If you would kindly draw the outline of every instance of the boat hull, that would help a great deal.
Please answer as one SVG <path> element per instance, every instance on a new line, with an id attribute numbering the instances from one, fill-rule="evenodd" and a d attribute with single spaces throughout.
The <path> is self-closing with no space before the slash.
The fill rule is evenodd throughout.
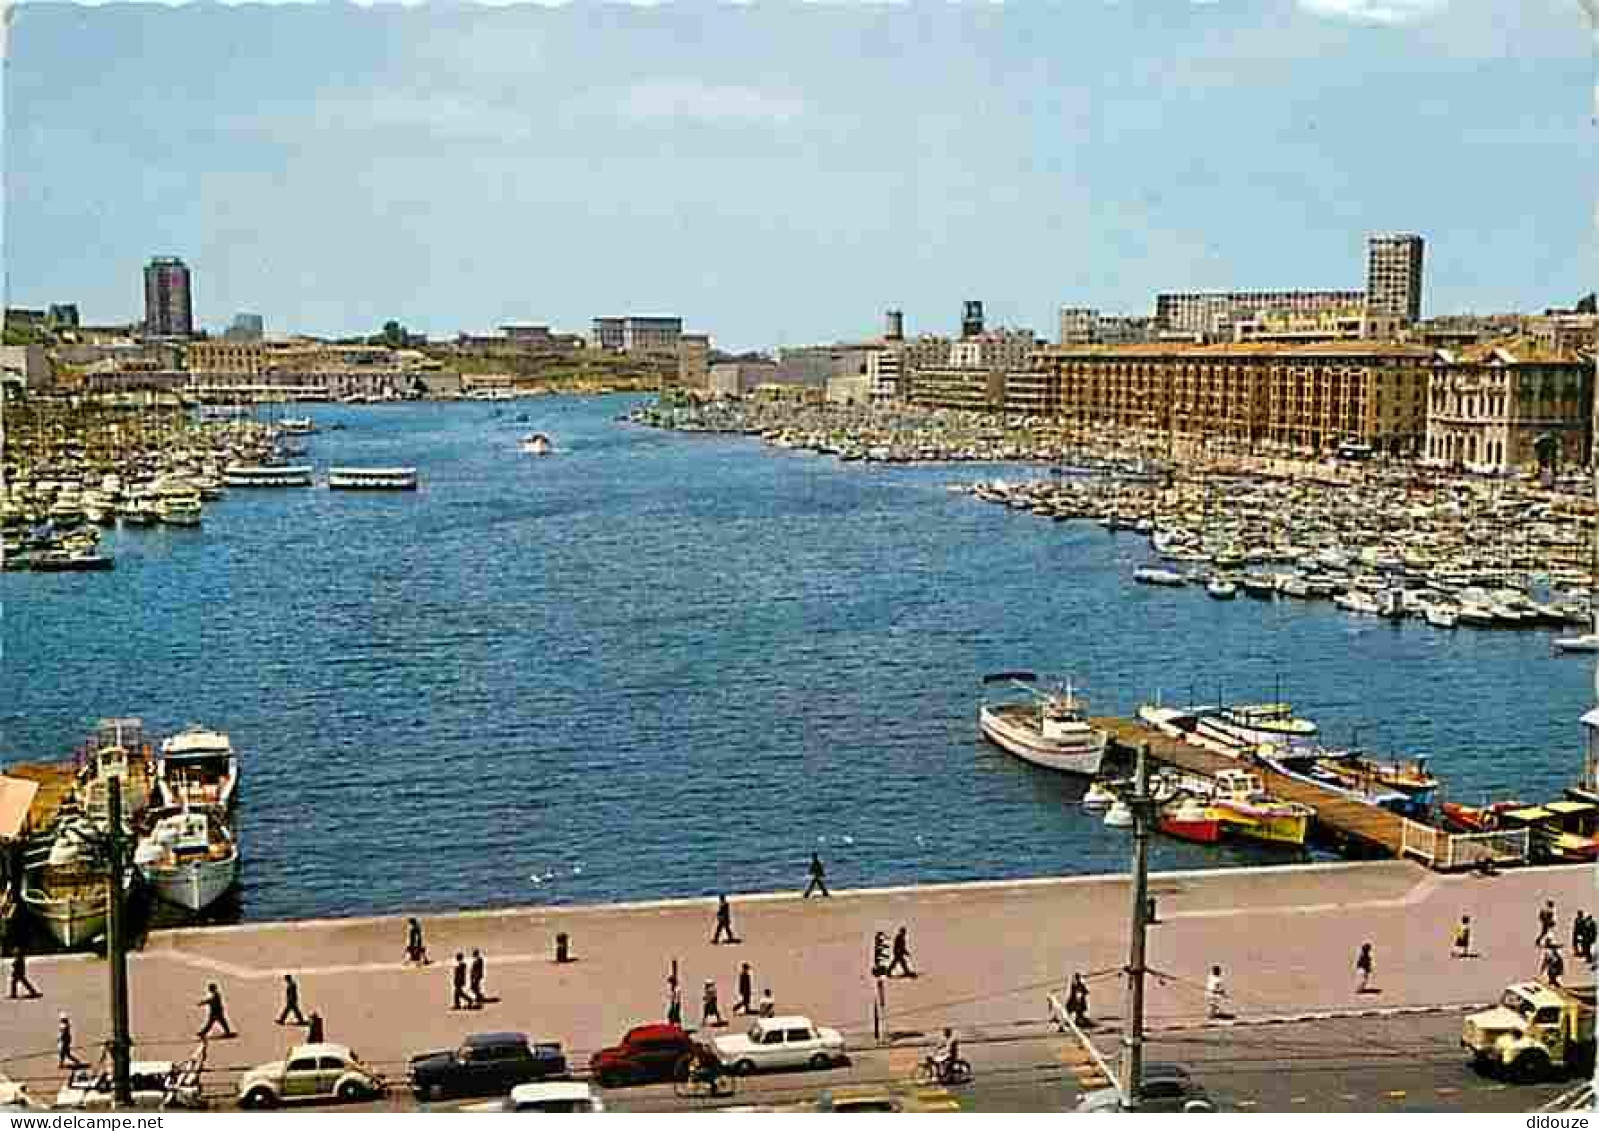
<path id="1" fill-rule="evenodd" d="M 1222 823 L 1214 817 L 1190 818 L 1161 814 L 1158 818 L 1158 827 L 1161 832 L 1178 839 L 1194 843 L 1213 844 L 1220 842 L 1222 832 Z"/>
<path id="2" fill-rule="evenodd" d="M 1218 818 L 1228 833 L 1267 843 L 1299 847 L 1304 845 L 1309 829 L 1309 816 L 1304 814 L 1271 814 L 1229 809 L 1224 803 L 1219 805 Z"/>
<path id="3" fill-rule="evenodd" d="M 999 747 L 1030 764 L 1059 772 L 1091 776 L 1097 774 L 1102 764 L 1107 743 L 1107 735 L 1096 730 L 1088 741 L 1066 745 L 1042 740 L 1036 733 L 1006 717 L 1000 710 L 984 706 L 980 713 L 980 727 L 985 737 Z"/>
<path id="4" fill-rule="evenodd" d="M 155 894 L 165 901 L 197 913 L 203 911 L 229 890 L 237 880 L 239 861 L 235 851 L 225 859 L 190 862 L 168 867 L 141 864 L 139 871 Z"/>
<path id="5" fill-rule="evenodd" d="M 65 895 L 55 895 L 31 884 L 24 888 L 23 903 L 40 920 L 59 945 L 69 949 L 83 946 L 105 934 L 108 908 L 106 892 L 102 889 L 77 889 Z"/>

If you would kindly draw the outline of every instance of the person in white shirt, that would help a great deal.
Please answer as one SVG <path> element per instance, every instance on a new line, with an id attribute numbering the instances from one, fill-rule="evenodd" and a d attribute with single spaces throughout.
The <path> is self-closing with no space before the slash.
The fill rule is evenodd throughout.
<path id="1" fill-rule="evenodd" d="M 1226 992 L 1222 972 L 1222 968 L 1218 965 L 1214 965 L 1211 969 L 1206 981 L 1205 996 L 1208 1018 L 1215 1019 L 1223 1017 L 1223 1003 L 1226 996 Z"/>

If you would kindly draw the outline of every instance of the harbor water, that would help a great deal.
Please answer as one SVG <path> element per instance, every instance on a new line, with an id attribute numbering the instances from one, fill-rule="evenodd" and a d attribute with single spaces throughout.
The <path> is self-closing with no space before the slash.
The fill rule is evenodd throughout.
<path id="1" fill-rule="evenodd" d="M 803 886 L 812 848 L 828 862 L 830 882 L 845 886 L 1116 871 L 1126 866 L 1127 837 L 1076 806 L 1083 784 L 1032 769 L 982 742 L 975 721 L 983 673 L 1019 667 L 1074 677 L 1095 713 L 1131 713 L 1140 702 L 1291 700 L 1334 743 L 1431 758 L 1451 800 L 1555 796 L 1581 769 L 1580 717 L 1594 695 L 1591 660 L 1550 655 L 1550 631 L 1450 631 L 1348 616 L 1324 601 L 1210 601 L 1200 587 L 1172 591 L 1134 585 L 1131 571 L 1151 557 L 1144 537 L 982 505 L 945 484 L 1046 475 L 1041 467 L 871 466 L 770 449 L 755 439 L 674 434 L 615 422 L 634 398 L 413 406 L 316 406 L 311 461 L 327 465 L 416 465 L 423 485 L 415 494 L 235 490 L 206 508 L 203 528 L 125 528 L 104 538 L 117 566 L 110 574 L 0 574 L 0 762 L 62 757 L 100 716 L 139 715 L 156 735 L 196 721 L 230 732 L 240 756 L 241 915 L 255 919 L 609 900 Z M 1156 841 L 1155 867 L 1200 867 L 1290 859 L 1264 849 L 1203 847 Z M 517 451 L 519 436 L 546 431 L 557 450 L 543 459 Z"/>

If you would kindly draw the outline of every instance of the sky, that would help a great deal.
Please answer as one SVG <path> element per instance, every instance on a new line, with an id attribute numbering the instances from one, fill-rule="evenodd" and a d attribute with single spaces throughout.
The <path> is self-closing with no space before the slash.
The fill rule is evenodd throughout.
<path id="1" fill-rule="evenodd" d="M 861 1 L 714 3 L 653 5 L 22 5 L 12 10 L 4 86 L 4 254 L 8 305 L 77 302 L 86 321 L 110 324 L 142 316 L 142 264 L 152 255 L 179 255 L 192 267 L 197 321 L 218 330 L 240 311 L 261 312 L 271 333 L 369 334 L 391 318 L 436 337 L 527 321 L 585 333 L 595 315 L 674 314 L 727 349 L 758 348 L 873 336 L 887 307 L 904 309 L 909 333 L 952 333 L 964 299 L 983 299 L 990 321 L 1054 335 L 1060 305 L 1149 314 L 1158 290 L 1363 287 L 1366 233 L 1413 230 L 1427 237 L 1426 314 L 1567 306 L 1595 287 L 1594 41 L 1578 0 L 1019 0 L 1004 4 Z"/>

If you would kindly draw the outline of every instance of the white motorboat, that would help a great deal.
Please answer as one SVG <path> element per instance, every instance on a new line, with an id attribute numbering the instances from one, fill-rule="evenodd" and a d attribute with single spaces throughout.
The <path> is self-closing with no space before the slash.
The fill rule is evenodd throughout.
<path id="1" fill-rule="evenodd" d="M 554 449 L 548 436 L 542 433 L 532 433 L 522 438 L 519 445 L 523 453 L 540 456 L 547 455 Z"/>
<path id="2" fill-rule="evenodd" d="M 205 809 L 179 809 L 159 815 L 150 832 L 135 848 L 134 862 L 140 873 L 158 897 L 194 912 L 201 912 L 233 886 L 238 874 L 239 856 L 233 837 L 216 811 Z"/>
<path id="3" fill-rule="evenodd" d="M 1552 642 L 1553 649 L 1563 653 L 1588 653 L 1599 652 L 1599 633 L 1590 632 L 1581 635 L 1555 638 Z"/>
<path id="4" fill-rule="evenodd" d="M 365 490 L 416 490 L 419 482 L 415 467 L 362 468 L 354 467 L 335 467 L 328 470 L 328 485 L 330 489 Z"/>
<path id="5" fill-rule="evenodd" d="M 202 522 L 202 500 L 198 489 L 191 483 L 175 477 L 168 477 L 160 482 L 155 489 L 154 512 L 161 523 L 170 525 L 195 526 Z"/>
<path id="6" fill-rule="evenodd" d="M 1307 743 L 1319 734 L 1319 727 L 1313 721 L 1295 716 L 1291 704 L 1283 702 L 1270 703 L 1233 705 L 1199 713 L 1197 727 L 1199 733 L 1233 746 L 1251 747 L 1266 744 L 1281 746 Z"/>
<path id="7" fill-rule="evenodd" d="M 1359 615 L 1368 615 L 1375 616 L 1380 614 L 1382 608 L 1375 599 L 1368 594 L 1358 589 L 1352 589 L 1333 598 L 1334 604 L 1347 611 Z"/>
<path id="8" fill-rule="evenodd" d="M 285 417 L 279 423 L 279 427 L 284 434 L 291 435 L 308 435 L 316 433 L 318 429 L 314 420 L 309 417 Z"/>
<path id="9" fill-rule="evenodd" d="M 1134 824 L 1134 816 L 1129 806 L 1118 797 L 1107 811 L 1103 819 L 1103 824 L 1109 827 L 1122 828 L 1129 827 Z"/>
<path id="10" fill-rule="evenodd" d="M 1231 600 L 1237 597 L 1238 587 L 1236 583 L 1223 577 L 1213 577 L 1207 584 L 1206 589 L 1209 596 L 1219 600 Z"/>
<path id="11" fill-rule="evenodd" d="M 162 805 L 169 807 L 215 807 L 223 811 L 231 809 L 235 802 L 238 771 L 237 759 L 228 735 L 202 727 L 192 726 L 162 742 L 156 764 L 156 782 Z"/>
<path id="12" fill-rule="evenodd" d="M 1116 794 L 1102 782 L 1096 781 L 1091 783 L 1084 795 L 1081 802 L 1082 807 L 1089 810 L 1099 810 L 1109 808 L 1116 800 Z"/>
<path id="13" fill-rule="evenodd" d="M 1098 774 L 1108 743 L 1108 734 L 1088 723 L 1081 710 L 1080 702 L 1070 685 L 1043 693 L 1030 685 L 1038 679 L 1032 672 L 1004 672 L 984 677 L 984 684 L 1008 683 L 1026 692 L 1028 698 L 997 704 L 983 704 L 979 717 L 982 734 L 1004 750 L 1034 765 L 1062 772 L 1089 775 Z"/>
<path id="14" fill-rule="evenodd" d="M 1433 627 L 1451 629 L 1455 628 L 1458 622 L 1458 616 L 1454 608 L 1444 604 L 1435 603 L 1424 606 L 1424 617 L 1427 623 Z"/>
<path id="15" fill-rule="evenodd" d="M 1179 587 L 1187 584 L 1187 577 L 1180 573 L 1155 567 L 1143 567 L 1134 571 L 1133 577 L 1136 582 L 1153 585 L 1171 587 Z"/>

